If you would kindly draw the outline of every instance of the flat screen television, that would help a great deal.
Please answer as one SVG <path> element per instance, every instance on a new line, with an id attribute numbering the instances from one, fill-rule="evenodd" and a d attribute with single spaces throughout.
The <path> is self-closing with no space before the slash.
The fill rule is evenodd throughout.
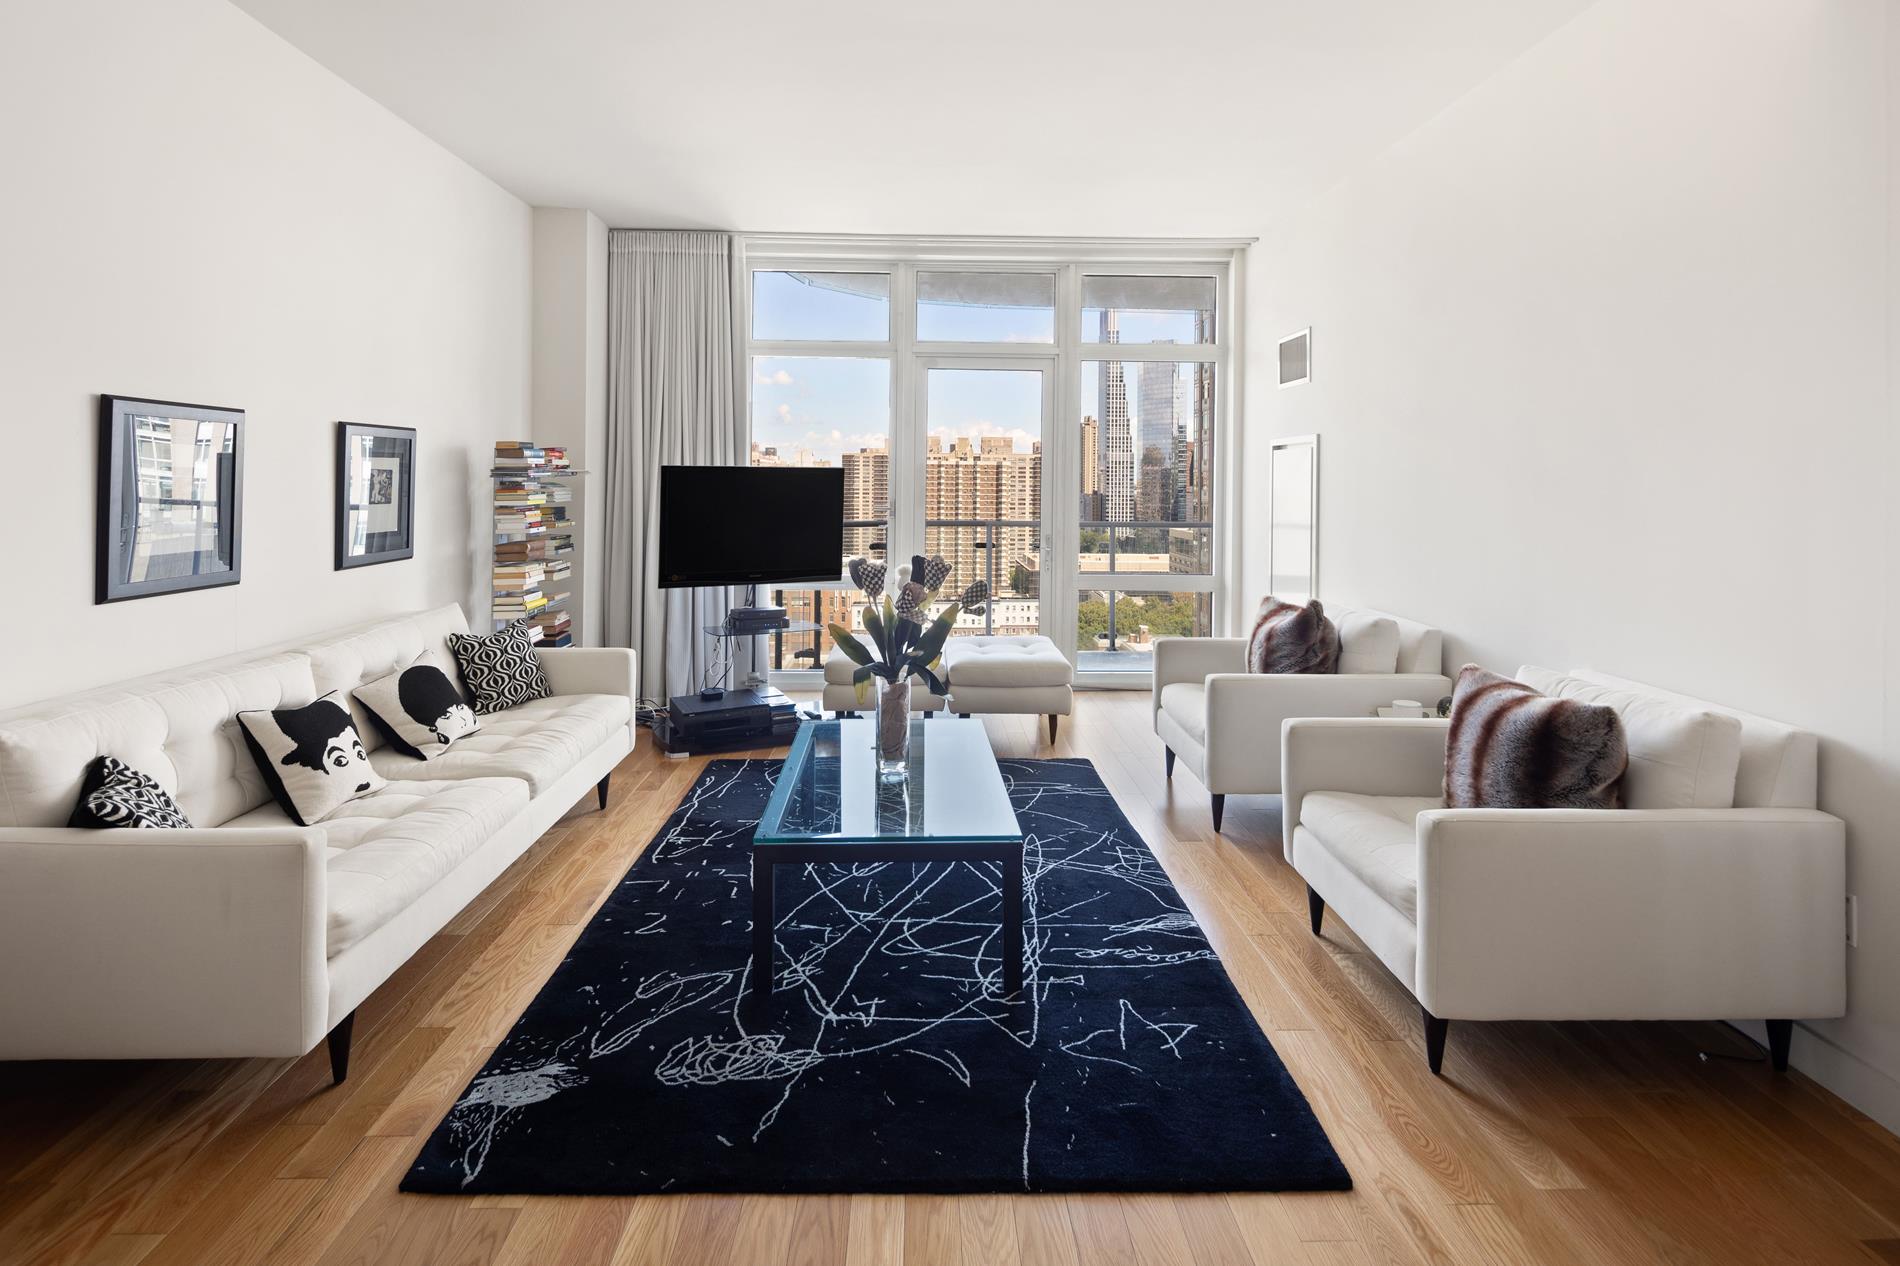
<path id="1" fill-rule="evenodd" d="M 838 580 L 843 570 L 843 472 L 841 468 L 766 468 L 719 466 L 663 466 L 660 473 L 659 588 L 674 588 Z"/>

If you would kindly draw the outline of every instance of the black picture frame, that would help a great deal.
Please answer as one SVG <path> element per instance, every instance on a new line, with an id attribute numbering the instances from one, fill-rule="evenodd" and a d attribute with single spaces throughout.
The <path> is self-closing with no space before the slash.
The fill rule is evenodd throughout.
<path id="1" fill-rule="evenodd" d="M 101 604 L 241 583 L 241 567 L 244 410 L 144 398 L 100 395 L 95 576 L 95 603 Z M 228 449 L 197 451 L 211 436 L 193 440 L 190 497 L 148 497 L 173 520 L 165 525 L 174 543 L 187 537 L 196 543 L 192 550 L 151 548 L 139 541 L 141 489 L 173 476 L 149 470 L 141 480 L 140 461 L 155 467 L 163 460 L 157 454 L 156 421 L 228 427 Z M 190 507 L 191 525 L 181 523 L 182 507 Z M 148 424 L 147 444 L 140 444 L 139 426 Z M 164 545 L 166 532 L 154 530 L 154 542 Z"/>
<path id="2" fill-rule="evenodd" d="M 369 425 L 338 421 L 336 433 L 336 488 L 334 550 L 334 570 L 347 570 L 413 558 L 417 436 L 415 428 Z M 352 489 L 358 486 L 356 465 L 360 459 L 378 464 L 362 473 L 367 500 L 352 502 Z M 374 531 L 375 523 L 366 522 L 360 540 L 351 515 L 387 517 L 389 525 Z M 369 452 L 356 442 L 367 440 Z"/>

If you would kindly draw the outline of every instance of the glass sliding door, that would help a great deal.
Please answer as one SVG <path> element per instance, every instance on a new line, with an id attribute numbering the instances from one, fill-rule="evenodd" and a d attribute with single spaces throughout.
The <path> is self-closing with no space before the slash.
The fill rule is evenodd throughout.
<path id="1" fill-rule="evenodd" d="M 919 485 L 912 494 L 909 530 L 896 533 L 900 539 L 920 540 L 923 555 L 941 554 L 954 568 L 943 590 L 946 599 L 980 578 L 987 583 L 992 599 L 981 614 L 962 614 L 954 630 L 959 634 L 1030 634 L 1043 631 L 1040 596 L 1044 565 L 1044 424 L 1052 405 L 1054 362 L 934 356 L 920 359 L 918 387 L 922 445 L 910 464 Z"/>

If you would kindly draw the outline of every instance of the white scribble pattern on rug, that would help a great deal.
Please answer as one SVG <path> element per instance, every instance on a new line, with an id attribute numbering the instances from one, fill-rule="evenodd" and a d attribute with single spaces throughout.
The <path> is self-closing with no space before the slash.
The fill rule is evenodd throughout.
<path id="1" fill-rule="evenodd" d="M 883 1054 L 917 1055 L 968 1090 L 972 1075 L 955 1048 L 972 1025 L 999 1032 L 1025 1050 L 1040 1046 L 1046 1006 L 1082 994 L 1116 1000 L 1117 1022 L 1039 1053 L 1081 1065 L 1109 1065 L 1153 1077 L 1150 1067 L 1180 1062 L 1194 1023 L 1151 1020 L 1115 992 L 1114 975 L 1217 958 L 1147 846 L 1063 811 L 1078 800 L 1113 800 L 1106 788 L 1048 779 L 1038 761 L 999 761 L 1024 833 L 1024 994 L 1013 1004 L 1002 997 L 1000 872 L 993 863 L 854 863 L 802 867 L 805 886 L 780 908 L 776 930 L 779 977 L 771 1009 L 760 1017 L 744 1006 L 749 984 L 750 837 L 758 805 L 736 819 L 719 803 L 730 792 L 777 777 L 779 762 L 732 761 L 709 767 L 649 849 L 649 859 L 622 882 L 635 908 L 620 915 L 624 936 L 666 936 L 667 914 L 682 903 L 730 908 L 737 964 L 692 973 L 668 969 L 634 980 L 577 987 L 596 1015 L 546 1050 L 523 1032 L 503 1044 L 511 1062 L 484 1071 L 449 1115 L 465 1186 L 477 1177 L 497 1137 L 526 1108 L 586 1081 L 590 1064 L 607 1059 L 644 1060 L 658 1085 L 704 1090 L 742 1082 L 776 1084 L 780 1091 L 751 1126 L 752 1141 L 765 1137 L 814 1071 Z M 638 1038 L 666 1018 L 702 1015 L 702 1030 L 658 1052 Z M 898 971 L 935 986 L 909 990 L 928 1007 L 894 1005 L 876 985 Z M 1031 1189 L 1032 1082 L 1022 1101 L 1022 1183 Z M 1071 898 L 1056 906 L 1045 901 L 1058 872 Z M 1103 917 L 1096 909 L 1127 911 L 1131 894 L 1145 910 L 1137 917 Z M 977 877 L 953 901 L 951 877 Z"/>

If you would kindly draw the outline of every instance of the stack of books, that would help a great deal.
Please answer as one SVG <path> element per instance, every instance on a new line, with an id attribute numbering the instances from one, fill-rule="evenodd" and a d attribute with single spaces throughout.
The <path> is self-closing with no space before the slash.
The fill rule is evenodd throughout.
<path id="1" fill-rule="evenodd" d="M 571 619 L 565 607 L 570 593 L 551 591 L 555 582 L 569 583 L 573 566 L 564 556 L 574 553 L 577 521 L 568 514 L 574 491 L 563 477 L 573 473 L 564 447 L 538 445 L 529 440 L 504 440 L 494 445 L 492 618 L 495 627 L 525 619 L 531 639 L 542 645 L 560 646 L 572 644 Z"/>
<path id="2" fill-rule="evenodd" d="M 497 563 L 493 569 L 493 590 L 492 601 L 494 617 L 498 623 L 535 615 L 548 605 L 549 598 L 540 591 L 545 578 L 544 566 L 539 562 Z"/>
<path id="3" fill-rule="evenodd" d="M 543 611 L 530 619 L 529 624 L 530 635 L 538 644 L 555 647 L 572 645 L 571 618 L 565 610 L 551 609 Z"/>
<path id="4" fill-rule="evenodd" d="M 531 441 L 498 441 L 495 446 L 494 468 L 497 473 L 541 473 L 552 469 L 547 451 L 534 445 Z M 565 466 L 565 455 L 563 450 L 562 459 Z"/>

